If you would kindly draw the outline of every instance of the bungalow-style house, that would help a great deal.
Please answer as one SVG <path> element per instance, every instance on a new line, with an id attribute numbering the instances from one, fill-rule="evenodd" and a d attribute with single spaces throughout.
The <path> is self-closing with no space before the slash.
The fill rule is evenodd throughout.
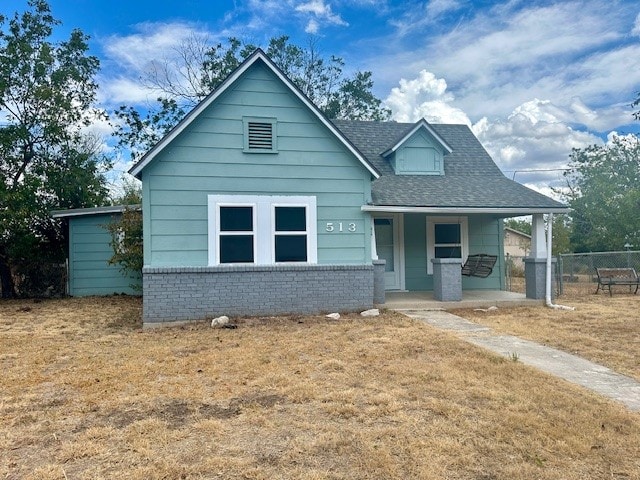
<path id="1" fill-rule="evenodd" d="M 566 212 L 565 206 L 505 177 L 467 126 L 439 124 L 329 120 L 260 49 L 255 51 L 214 91 L 199 104 L 129 171 L 142 181 L 144 232 L 143 316 L 145 325 L 231 314 L 261 315 L 366 309 L 384 301 L 384 290 L 433 290 L 437 300 L 455 299 L 468 289 L 500 290 L 504 285 L 502 218 L 533 214 L 534 230 L 530 277 L 536 286 L 530 296 L 540 295 L 546 252 L 542 214 Z M 488 278 L 461 277 L 461 267 L 470 253 L 496 255 L 499 261 Z"/>

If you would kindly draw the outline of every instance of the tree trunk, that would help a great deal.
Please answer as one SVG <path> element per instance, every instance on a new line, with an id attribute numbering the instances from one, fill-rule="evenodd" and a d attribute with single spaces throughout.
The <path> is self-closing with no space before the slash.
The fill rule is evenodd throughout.
<path id="1" fill-rule="evenodd" d="M 0 251 L 0 283 L 1 295 L 2 299 L 13 298 L 16 296 L 15 287 L 12 276 L 10 266 L 5 255 L 3 255 L 4 251 Z"/>

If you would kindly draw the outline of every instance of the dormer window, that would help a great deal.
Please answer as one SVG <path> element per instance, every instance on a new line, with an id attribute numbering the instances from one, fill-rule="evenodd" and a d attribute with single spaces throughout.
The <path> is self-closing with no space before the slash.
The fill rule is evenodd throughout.
<path id="1" fill-rule="evenodd" d="M 277 153 L 277 122 L 275 118 L 253 117 L 243 117 L 244 137 L 244 152 L 251 153 Z"/>

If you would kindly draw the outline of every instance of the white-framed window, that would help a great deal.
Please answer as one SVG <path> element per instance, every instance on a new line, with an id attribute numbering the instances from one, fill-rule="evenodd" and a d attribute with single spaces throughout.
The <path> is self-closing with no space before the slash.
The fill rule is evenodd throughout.
<path id="1" fill-rule="evenodd" d="M 432 258 L 460 258 L 463 263 L 468 255 L 468 221 L 467 217 L 427 217 L 427 274 L 433 274 Z"/>
<path id="2" fill-rule="evenodd" d="M 216 252 L 219 263 L 255 263 L 255 249 L 256 237 L 255 232 L 256 218 L 256 205 L 252 203 L 243 204 L 241 203 L 233 204 L 218 203 L 216 207 L 217 209 L 217 215 L 216 232 L 218 239 Z"/>
<path id="3" fill-rule="evenodd" d="M 243 117 L 243 136 L 244 146 L 243 151 L 246 153 L 277 153 L 277 122 L 276 118 L 268 117 Z"/>
<path id="4" fill-rule="evenodd" d="M 316 196 L 269 196 L 247 195 L 208 195 L 208 223 L 209 227 L 208 254 L 208 264 L 212 266 L 224 264 L 244 264 L 249 263 L 261 265 L 283 263 L 317 263 L 317 227 Z"/>
<path id="5" fill-rule="evenodd" d="M 299 205 L 293 204 L 273 204 L 273 219 L 272 226 L 274 229 L 272 233 L 273 237 L 273 259 L 275 263 L 292 262 L 308 262 L 308 225 L 306 219 L 308 218 L 307 205 Z"/>

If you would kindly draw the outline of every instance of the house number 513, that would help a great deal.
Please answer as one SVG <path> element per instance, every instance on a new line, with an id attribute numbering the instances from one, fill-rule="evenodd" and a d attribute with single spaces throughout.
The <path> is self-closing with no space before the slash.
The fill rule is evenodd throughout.
<path id="1" fill-rule="evenodd" d="M 345 232 L 343 231 L 352 232 L 356 232 L 356 223 L 332 222 L 327 222 L 326 227 L 326 232 Z"/>

